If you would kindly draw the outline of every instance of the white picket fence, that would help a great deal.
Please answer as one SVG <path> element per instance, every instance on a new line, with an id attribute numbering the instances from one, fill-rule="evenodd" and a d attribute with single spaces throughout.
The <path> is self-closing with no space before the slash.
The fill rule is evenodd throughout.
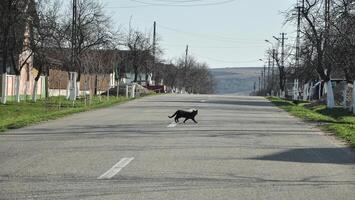
<path id="1" fill-rule="evenodd" d="M 6 95 L 9 99 L 13 99 L 14 96 L 16 96 L 16 90 L 18 83 L 19 85 L 19 95 L 23 97 L 23 96 L 32 95 L 34 86 L 34 80 L 30 78 L 27 82 L 25 76 L 20 76 L 18 81 L 15 75 L 6 75 L 5 81 L 3 81 L 4 77 L 3 75 L 0 81 L 1 89 L 0 99 L 3 97 L 1 96 L 6 94 Z M 36 94 L 40 97 L 45 96 L 45 77 L 41 76 L 38 82 Z"/>
<path id="2" fill-rule="evenodd" d="M 343 109 L 347 109 L 355 114 L 355 81 L 352 83 L 348 83 L 345 81 L 338 83 L 333 85 L 334 94 L 336 106 L 341 106 L 345 108 Z M 320 94 L 325 92 L 326 94 L 326 91 L 321 91 L 321 87 L 319 87 L 319 83 L 313 85 L 312 83 L 307 83 L 303 85 L 303 100 L 312 100 L 312 96 L 316 93 L 315 97 L 316 96 L 320 96 Z M 294 92 L 294 98 L 296 98 L 296 92 Z M 299 84 L 295 81 L 295 85 Z M 296 87 L 294 87 L 294 91 L 296 91 Z M 322 89 L 325 90 L 325 87 Z"/>

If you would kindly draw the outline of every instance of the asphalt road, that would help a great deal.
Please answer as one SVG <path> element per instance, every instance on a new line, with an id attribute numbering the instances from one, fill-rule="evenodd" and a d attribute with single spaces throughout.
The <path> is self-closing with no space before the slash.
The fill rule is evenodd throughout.
<path id="1" fill-rule="evenodd" d="M 342 199 L 355 200 L 355 152 L 347 148 L 340 142 L 322 133 L 311 124 L 306 124 L 275 107 L 262 98 L 252 97 L 220 96 L 167 95 L 144 98 L 114 107 L 78 114 L 58 120 L 0 134 L 0 199 L 113 199 L 120 200 L 141 199 L 164 200 L 178 199 L 185 200 L 205 199 L 214 200 L 220 199 L 243 200 L 256 199 L 285 200 L 289 199 L 336 200 Z M 198 125 L 189 120 L 186 124 L 175 124 L 167 116 L 173 114 L 176 109 L 199 108 Z"/>

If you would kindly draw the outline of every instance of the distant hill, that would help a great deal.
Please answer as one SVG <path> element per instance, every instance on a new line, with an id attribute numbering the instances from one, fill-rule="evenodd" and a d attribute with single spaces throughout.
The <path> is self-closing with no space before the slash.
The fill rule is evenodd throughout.
<path id="1" fill-rule="evenodd" d="M 216 94 L 228 94 L 249 95 L 253 91 L 254 83 L 255 81 L 258 88 L 258 78 L 262 69 L 258 67 L 251 68 L 220 68 L 210 69 L 210 71 L 214 77 L 216 81 Z"/>

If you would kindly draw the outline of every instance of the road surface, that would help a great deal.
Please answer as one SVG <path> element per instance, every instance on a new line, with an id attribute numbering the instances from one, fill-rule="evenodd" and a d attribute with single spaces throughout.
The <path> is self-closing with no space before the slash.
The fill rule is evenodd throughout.
<path id="1" fill-rule="evenodd" d="M 333 138 L 322 133 L 311 124 L 306 124 L 275 107 L 263 98 L 255 97 L 184 95 L 165 95 L 144 98 L 114 107 L 77 114 L 61 119 L 7 132 L 0 135 L 0 199 L 137 199 L 168 200 L 207 199 L 211 200 L 224 199 L 239 200 L 260 199 L 280 200 L 295 199 L 346 199 L 355 200 L 355 152 L 349 149 Z M 189 120 L 186 124 L 175 124 L 167 116 L 173 114 L 176 109 L 199 108 L 198 125 Z"/>

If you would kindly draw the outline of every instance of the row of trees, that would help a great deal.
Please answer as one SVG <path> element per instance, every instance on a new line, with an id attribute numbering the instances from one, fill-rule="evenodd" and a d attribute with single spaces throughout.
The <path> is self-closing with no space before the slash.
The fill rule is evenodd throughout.
<path id="1" fill-rule="evenodd" d="M 326 84 L 328 95 L 327 100 L 329 108 L 334 106 L 334 97 L 332 97 L 332 89 L 330 81 L 332 77 L 339 77 L 343 78 L 350 83 L 355 80 L 355 17 L 354 12 L 355 0 L 298 0 L 294 8 L 286 12 L 286 23 L 299 24 L 300 30 L 299 46 L 296 40 L 296 46 L 289 46 L 284 49 L 284 58 L 285 64 L 283 65 L 281 61 L 282 56 L 278 48 L 273 52 L 269 52 L 275 63 L 278 68 L 277 72 L 279 83 L 271 87 L 270 84 L 275 83 L 275 78 L 265 82 L 267 86 L 264 87 L 264 93 L 270 93 L 273 89 L 278 88 L 282 92 L 286 90 L 285 82 L 291 82 L 295 79 L 298 79 L 300 83 L 305 83 L 314 80 L 323 80 Z"/>
<path id="2" fill-rule="evenodd" d="M 165 78 L 159 75 L 168 69 L 157 67 L 162 53 L 157 42 L 150 35 L 130 27 L 128 31 L 115 30 L 112 19 L 104 12 L 102 4 L 95 0 L 73 0 L 73 4 L 65 4 L 59 0 L 1 0 L 0 5 L 0 72 L 2 76 L 2 102 L 6 101 L 5 82 L 7 72 L 17 74 L 18 83 L 22 68 L 27 67 L 33 58 L 33 65 L 39 72 L 35 79 L 36 83 L 41 75 L 48 75 L 49 68 L 59 68 L 68 72 L 77 72 L 76 80 L 71 82 L 79 82 L 82 74 L 106 74 L 113 71 L 120 72 L 127 70 L 116 69 L 117 67 L 124 68 L 134 73 L 134 81 L 138 80 L 138 74 L 153 74 L 153 79 Z M 200 69 L 196 71 L 186 70 L 190 80 L 197 80 L 203 75 L 209 80 L 209 74 L 202 73 L 201 69 L 207 67 L 192 60 L 187 69 Z M 192 81 L 175 86 L 180 87 L 187 85 L 192 91 L 200 92 L 202 86 Z M 175 69 L 182 70 L 179 61 L 174 65 Z M 17 97 L 19 92 L 17 87 Z"/>
<path id="3" fill-rule="evenodd" d="M 186 57 L 184 56 L 179 58 L 175 64 L 171 63 L 171 64 L 160 65 L 158 71 L 159 71 L 158 76 L 165 81 L 164 83 L 168 86 L 173 89 L 180 89 L 184 88 L 186 92 L 192 93 L 205 94 L 210 94 L 215 92 L 215 81 L 213 77 L 208 69 L 209 68 L 207 64 L 198 62 L 197 59 L 192 56 Z"/>

